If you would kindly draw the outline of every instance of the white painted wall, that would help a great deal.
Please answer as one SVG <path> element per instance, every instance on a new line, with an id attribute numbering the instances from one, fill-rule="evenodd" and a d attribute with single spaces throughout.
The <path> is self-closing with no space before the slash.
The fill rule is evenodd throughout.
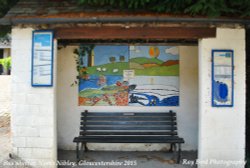
<path id="1" fill-rule="evenodd" d="M 217 28 L 217 34 L 216 38 L 203 39 L 199 41 L 199 90 L 199 150 L 198 158 L 205 163 L 199 166 L 203 168 L 206 167 L 217 168 L 226 167 L 226 164 L 210 163 L 210 161 L 214 159 L 218 161 L 230 161 L 239 160 L 244 161 L 245 151 L 245 101 L 246 97 L 245 74 L 245 29 L 235 29 Z M 222 108 L 211 107 L 211 49 L 230 49 L 234 50 L 234 107 L 230 108 L 226 107 Z M 242 165 L 231 165 L 228 166 L 236 168 L 245 167 Z M 207 160 L 209 164 L 205 164 Z"/>
<path id="2" fill-rule="evenodd" d="M 9 75 L 0 75 L 0 114 L 6 113 L 10 113 L 11 96 L 11 76 Z"/>
<path id="3" fill-rule="evenodd" d="M 36 167 L 56 167 L 47 165 L 43 166 L 40 164 L 47 164 L 56 160 L 57 156 L 56 155 L 57 148 L 56 141 L 56 129 L 55 98 L 56 82 L 53 87 L 45 87 L 37 88 L 31 87 L 31 59 L 32 29 L 30 28 L 21 29 L 17 28 L 13 28 L 12 32 L 12 105 L 11 124 L 12 138 L 13 154 L 17 155 L 29 163 L 34 163 Z M 54 63 L 56 67 L 56 56 Z"/>
<path id="4" fill-rule="evenodd" d="M 70 87 L 71 83 L 74 81 L 77 74 L 73 51 L 74 51 L 75 47 L 71 46 L 58 50 L 58 56 L 57 97 L 58 103 L 57 101 L 58 131 L 58 146 L 60 149 L 75 150 L 75 144 L 72 142 L 74 137 L 79 135 L 80 116 L 80 112 L 86 109 L 90 111 L 94 111 L 98 112 L 105 111 L 115 112 L 136 111 L 162 111 L 173 110 L 177 112 L 179 135 L 185 139 L 185 143 L 183 146 L 183 150 L 197 150 L 198 142 L 198 48 L 193 46 L 183 46 L 179 47 L 180 57 L 180 107 L 134 107 L 100 106 L 91 107 L 83 106 L 78 106 L 78 86 Z M 167 145 L 153 144 L 147 144 L 145 149 L 145 144 L 89 144 L 89 149 L 108 150 L 159 150 L 164 149 Z"/>

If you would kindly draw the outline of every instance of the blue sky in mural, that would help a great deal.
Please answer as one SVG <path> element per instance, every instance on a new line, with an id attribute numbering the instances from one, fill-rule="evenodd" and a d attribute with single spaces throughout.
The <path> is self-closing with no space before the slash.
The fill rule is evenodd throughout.
<path id="1" fill-rule="evenodd" d="M 179 60 L 178 48 L 174 46 L 156 46 L 158 47 L 160 51 L 160 56 L 159 54 L 158 59 L 166 61 L 169 60 Z M 149 54 L 149 47 L 151 46 L 130 46 L 130 60 L 131 58 L 140 57 L 150 57 Z"/>
<path id="2" fill-rule="evenodd" d="M 116 45 L 111 46 L 97 45 L 99 46 L 95 46 L 94 50 L 95 58 L 94 63 L 95 61 L 95 65 L 100 65 L 108 63 L 110 63 L 109 58 L 109 57 L 113 56 L 116 57 L 116 62 L 119 62 L 119 57 L 121 56 L 125 56 L 125 62 L 129 61 L 128 60 L 129 54 L 128 46 L 124 46 Z"/>

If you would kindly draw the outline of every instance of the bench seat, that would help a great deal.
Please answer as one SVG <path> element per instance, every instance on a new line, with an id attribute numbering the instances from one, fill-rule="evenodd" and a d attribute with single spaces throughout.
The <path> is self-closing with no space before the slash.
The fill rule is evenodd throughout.
<path id="1" fill-rule="evenodd" d="M 100 112 L 90 112 L 86 111 L 81 113 L 80 131 L 79 136 L 74 138 L 72 142 L 76 143 L 77 158 L 78 162 L 80 158 L 79 153 L 79 143 L 83 149 L 83 145 L 86 152 L 88 149 L 86 143 L 163 143 L 170 144 L 170 151 L 177 150 L 176 145 L 178 145 L 177 158 L 177 163 L 181 162 L 180 161 L 181 153 L 181 144 L 184 143 L 184 139 L 178 136 L 177 127 L 176 115 L 173 111 L 165 112 Z"/>

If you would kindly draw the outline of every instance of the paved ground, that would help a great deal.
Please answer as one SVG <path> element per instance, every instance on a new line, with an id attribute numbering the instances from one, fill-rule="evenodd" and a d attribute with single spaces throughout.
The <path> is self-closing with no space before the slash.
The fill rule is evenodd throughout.
<path id="1" fill-rule="evenodd" d="M 127 152 L 95 151 L 90 151 L 84 154 L 81 161 L 79 166 L 75 165 L 76 163 L 75 155 L 75 151 L 64 151 L 60 150 L 58 153 L 59 160 L 61 164 L 66 164 L 66 166 L 64 165 L 59 166 L 59 168 L 71 168 L 73 163 L 75 167 L 94 168 L 94 167 L 111 168 L 195 168 L 197 165 L 186 164 L 184 162 L 181 164 L 175 164 L 174 157 L 175 157 L 172 153 L 160 152 Z M 183 159 L 191 160 L 195 160 L 197 155 L 196 152 L 183 152 Z M 95 164 L 99 165 L 103 166 L 95 166 Z M 102 165 L 107 164 L 104 166 Z M 112 164 L 114 165 L 107 165 Z"/>
<path id="2" fill-rule="evenodd" d="M 8 158 L 8 154 L 10 153 L 10 148 L 11 150 L 10 145 L 11 145 L 10 140 L 10 117 L 9 113 L 1 113 L 0 116 L 0 164 L 4 159 Z"/>
<path id="3" fill-rule="evenodd" d="M 10 113 L 0 113 L 0 168 L 30 168 L 27 166 L 16 166 L 6 165 L 6 163 L 8 164 L 12 164 L 16 162 L 21 163 L 21 164 L 24 163 L 23 161 L 17 158 L 13 159 L 12 160 L 9 156 L 9 153 L 11 153 L 11 142 L 10 121 Z"/>

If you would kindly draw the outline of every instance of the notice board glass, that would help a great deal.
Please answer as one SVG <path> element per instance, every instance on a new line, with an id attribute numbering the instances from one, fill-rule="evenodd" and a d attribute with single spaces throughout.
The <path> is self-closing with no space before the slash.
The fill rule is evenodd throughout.
<path id="1" fill-rule="evenodd" d="M 40 30 L 38 31 L 33 31 L 32 42 L 32 56 L 31 81 L 31 85 L 34 87 L 46 87 L 53 86 L 53 32 L 48 30 Z"/>
<path id="2" fill-rule="evenodd" d="M 215 107 L 232 107 L 233 105 L 234 85 L 233 86 L 234 81 L 234 77 L 233 72 L 234 68 L 233 55 L 233 50 L 212 50 L 212 106 Z"/>

